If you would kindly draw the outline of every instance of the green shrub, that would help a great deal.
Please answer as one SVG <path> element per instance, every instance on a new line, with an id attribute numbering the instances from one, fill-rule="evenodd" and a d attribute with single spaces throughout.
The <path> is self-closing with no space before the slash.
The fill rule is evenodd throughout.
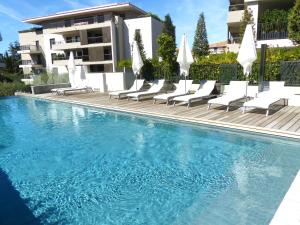
<path id="1" fill-rule="evenodd" d="M 299 24 L 300 18 L 300 0 L 296 0 L 296 4 L 295 5 L 291 11 L 288 18 L 288 24 L 289 38 L 293 40 L 294 41 L 299 44 L 300 42 L 300 22 Z"/>
<path id="2" fill-rule="evenodd" d="M 0 96 L 12 96 L 17 91 L 26 92 L 30 92 L 31 90 L 30 86 L 28 85 L 26 85 L 22 82 L 0 82 Z"/>

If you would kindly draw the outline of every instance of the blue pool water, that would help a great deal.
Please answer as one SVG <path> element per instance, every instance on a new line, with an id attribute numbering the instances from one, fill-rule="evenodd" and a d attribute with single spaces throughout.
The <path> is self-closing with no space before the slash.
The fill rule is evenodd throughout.
<path id="1" fill-rule="evenodd" d="M 268 224 L 293 180 L 300 167 L 300 146 L 299 142 L 223 130 L 206 127 L 194 126 L 148 118 L 59 103 L 43 101 L 20 97 L 0 98 L 0 224 L 83 224 L 203 224 L 207 225 Z"/>

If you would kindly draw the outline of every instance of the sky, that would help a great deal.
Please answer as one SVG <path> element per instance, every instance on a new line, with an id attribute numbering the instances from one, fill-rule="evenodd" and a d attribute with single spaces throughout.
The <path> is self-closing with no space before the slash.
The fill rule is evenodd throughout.
<path id="1" fill-rule="evenodd" d="M 227 24 L 226 24 L 229 0 L 133 0 L 129 2 L 150 13 L 151 12 L 158 15 L 163 19 L 166 14 L 170 14 L 176 29 L 177 45 L 180 41 L 181 37 L 185 32 L 188 38 L 190 46 L 192 45 L 197 22 L 201 12 L 204 12 L 208 37 L 210 43 L 226 40 L 227 38 Z M 33 26 L 32 25 L 22 23 L 21 20 L 27 18 L 46 15 L 67 10 L 77 9 L 86 7 L 119 2 L 128 2 L 123 0 L 68 0 L 0 0 L 0 30 L 3 40 L 0 44 L 0 53 L 5 52 L 8 48 L 9 43 L 18 40 L 18 31 L 30 28 Z"/>

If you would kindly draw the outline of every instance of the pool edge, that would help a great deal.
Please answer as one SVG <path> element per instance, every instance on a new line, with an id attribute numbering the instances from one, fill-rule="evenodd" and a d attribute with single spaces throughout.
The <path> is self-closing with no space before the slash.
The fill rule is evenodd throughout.
<path id="1" fill-rule="evenodd" d="M 267 135 L 293 139 L 300 140 L 300 133 L 294 132 L 284 131 L 259 127 L 241 125 L 224 122 L 217 121 L 213 121 L 199 118 L 195 119 L 191 119 L 180 116 L 171 115 L 173 117 L 167 117 L 169 116 L 159 113 L 149 113 L 142 110 L 131 110 L 118 107 L 114 106 L 107 106 L 99 104 L 95 104 L 79 101 L 73 100 L 52 98 L 51 96 L 32 95 L 30 94 L 19 93 L 15 96 L 20 96 L 33 98 L 43 100 L 47 100 L 56 102 L 69 103 L 84 106 L 91 107 L 108 110 L 113 111 L 133 114 L 137 115 L 153 117 L 171 121 L 188 122 L 186 123 L 193 124 L 204 125 L 216 127 L 220 127 L 229 129 L 234 130 L 239 130 L 251 133 L 255 133 Z"/>

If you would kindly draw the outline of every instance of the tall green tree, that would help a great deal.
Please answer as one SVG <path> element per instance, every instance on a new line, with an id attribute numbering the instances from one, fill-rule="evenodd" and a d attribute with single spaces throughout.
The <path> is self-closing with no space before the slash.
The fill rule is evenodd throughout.
<path id="1" fill-rule="evenodd" d="M 251 10 L 249 9 L 245 9 L 244 12 L 241 22 L 239 32 L 239 42 L 241 42 L 245 31 L 246 30 L 246 26 L 249 24 L 253 24 L 253 28 L 254 27 L 254 23 L 253 14 Z"/>
<path id="2" fill-rule="evenodd" d="M 139 48 L 140 54 L 142 58 L 143 61 L 147 60 L 146 59 L 146 54 L 145 52 L 143 43 L 142 38 L 140 32 L 140 30 L 135 30 L 134 36 L 134 40 L 136 41 Z"/>
<path id="3" fill-rule="evenodd" d="M 205 56 L 209 54 L 209 45 L 207 37 L 207 33 L 205 20 L 204 13 L 201 13 L 198 20 L 197 27 L 195 33 L 192 51 L 195 57 L 198 58 L 202 56 Z"/>
<path id="4" fill-rule="evenodd" d="M 288 19 L 288 26 L 289 38 L 299 44 L 300 44 L 300 0 L 297 0 L 294 7 L 293 8 L 290 13 Z"/>
<path id="5" fill-rule="evenodd" d="M 21 71 L 19 67 L 19 66 L 21 62 L 21 57 L 19 53 L 16 52 L 20 49 L 20 44 L 16 41 L 13 43 L 11 43 L 10 42 L 8 51 L 4 54 L 4 58 L 5 68 L 6 72 L 11 73 L 20 73 Z"/>
<path id="6" fill-rule="evenodd" d="M 163 28 L 162 32 L 171 36 L 174 40 L 175 43 L 176 41 L 176 36 L 175 31 L 176 33 L 176 27 L 175 27 L 169 14 L 168 13 L 165 17 L 165 19 L 163 24 Z"/>

